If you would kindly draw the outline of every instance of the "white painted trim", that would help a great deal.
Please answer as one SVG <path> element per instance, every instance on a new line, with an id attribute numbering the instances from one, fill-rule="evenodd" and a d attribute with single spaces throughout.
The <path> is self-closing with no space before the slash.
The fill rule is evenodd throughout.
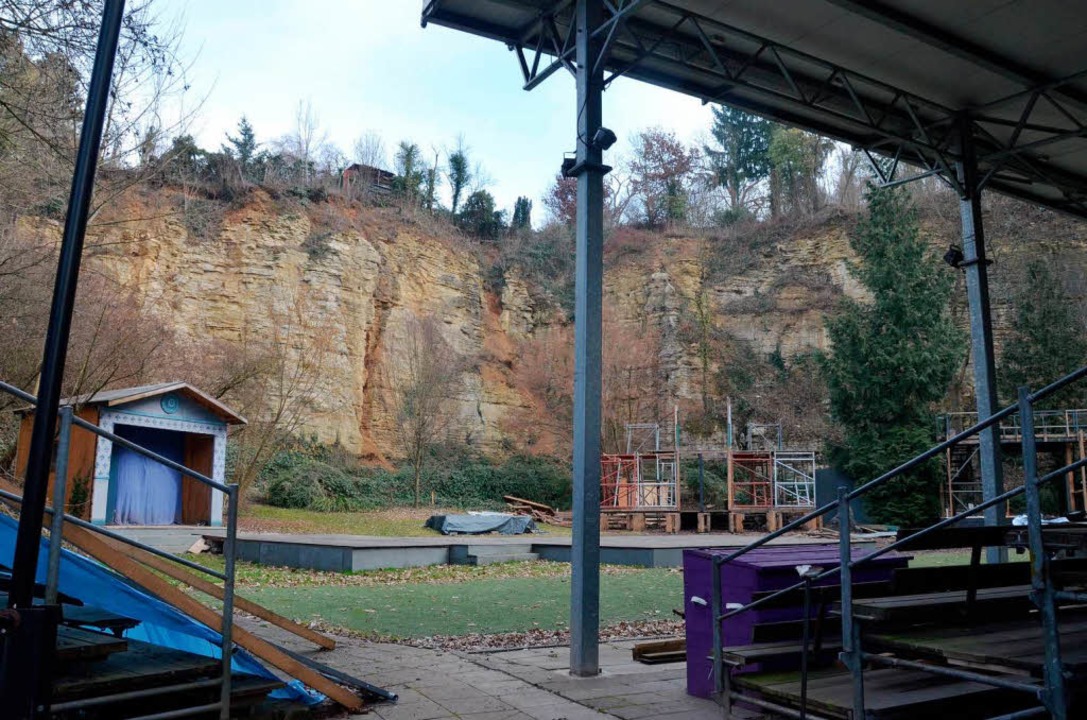
<path id="1" fill-rule="evenodd" d="M 112 434 L 117 425 L 125 425 L 170 430 L 194 434 L 209 435 L 213 437 L 213 464 L 211 478 L 217 482 L 225 484 L 227 425 L 126 413 L 122 411 L 102 410 L 98 426 Z M 113 520 L 107 518 L 108 501 L 112 452 L 112 441 L 98 436 L 96 448 L 92 503 L 92 522 L 96 524 L 111 524 Z M 221 491 L 212 490 L 209 524 L 213 526 L 222 526 L 224 495 Z"/>

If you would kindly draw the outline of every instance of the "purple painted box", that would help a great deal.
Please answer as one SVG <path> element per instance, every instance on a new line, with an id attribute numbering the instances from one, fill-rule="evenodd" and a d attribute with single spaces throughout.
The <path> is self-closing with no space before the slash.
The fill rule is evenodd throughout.
<path id="1" fill-rule="evenodd" d="M 795 567 L 804 563 L 830 569 L 839 566 L 839 549 L 837 544 L 799 545 L 764 546 L 720 567 L 723 601 L 726 606 L 730 603 L 746 604 L 752 601 L 756 593 L 784 589 L 800 580 Z M 734 548 L 684 550 L 684 598 L 687 653 L 687 688 L 689 694 L 709 698 L 713 693 L 712 641 L 712 560 L 714 556 L 724 556 L 734 552 Z M 724 646 L 751 645 L 755 624 L 798 620 L 803 618 L 803 606 L 799 604 L 794 608 L 754 609 L 721 622 Z M 890 581 L 894 568 L 906 567 L 910 557 L 889 552 L 854 571 L 854 582 Z M 874 551 L 874 546 L 853 546 L 852 559 L 858 559 Z M 818 582 L 816 586 L 835 586 L 839 584 L 836 575 Z M 694 601 L 698 597 L 705 603 Z"/>

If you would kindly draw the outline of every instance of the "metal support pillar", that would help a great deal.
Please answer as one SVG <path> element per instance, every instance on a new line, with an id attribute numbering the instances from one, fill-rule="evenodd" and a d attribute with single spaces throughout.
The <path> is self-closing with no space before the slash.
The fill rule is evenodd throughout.
<path id="1" fill-rule="evenodd" d="M 988 276 L 988 265 L 981 210 L 981 189 L 977 171 L 977 163 L 969 119 L 964 116 L 960 121 L 961 159 L 956 166 L 961 191 L 960 207 L 964 261 L 960 265 L 965 273 L 970 323 L 971 347 L 976 404 L 979 420 L 985 420 L 998 410 L 992 323 Z M 1003 493 L 1003 479 L 998 425 L 981 430 L 979 437 L 979 453 L 983 502 Z M 1005 522 L 1006 507 L 1002 502 L 984 511 L 985 525 L 996 525 Z M 991 563 L 1006 560 L 1006 548 L 987 548 L 987 561 Z"/>
<path id="2" fill-rule="evenodd" d="M 1018 390 L 1019 411 L 1022 424 L 1022 447 L 1024 494 L 1026 507 L 1031 569 L 1032 598 L 1039 611 L 1043 634 L 1044 662 L 1043 673 L 1045 688 L 1041 697 L 1053 720 L 1068 720 L 1068 708 L 1060 646 L 1059 620 L 1057 616 L 1055 590 L 1043 534 L 1040 490 L 1038 481 L 1036 440 L 1033 425 L 1033 407 L 1028 388 L 1021 386 Z"/>
<path id="3" fill-rule="evenodd" d="M 67 490 L 72 424 L 74 412 L 71 406 L 60 408 L 60 423 L 56 465 L 53 488 L 53 511 L 49 545 L 45 599 L 46 605 L 53 605 L 57 603 L 64 517 L 66 510 Z"/>
<path id="4" fill-rule="evenodd" d="M 92 72 L 66 217 L 41 368 L 38 399 L 28 457 L 22 506 L 13 563 L 9 608 L 30 607 L 34 587 L 57 417 L 82 251 L 110 88 L 115 55 L 123 16 L 124 0 L 106 0 L 102 23 Z"/>
<path id="5" fill-rule="evenodd" d="M 860 630 L 853 617 L 853 589 L 851 560 L 851 539 L 852 523 L 849 493 L 849 489 L 843 486 L 838 488 L 838 500 L 837 511 L 839 527 L 840 595 L 841 617 L 841 647 L 840 658 L 843 664 L 851 672 L 852 686 L 852 718 L 859 720 L 865 719 L 864 678 L 864 661 L 860 641 Z"/>
<path id="6" fill-rule="evenodd" d="M 599 648 L 600 474 L 602 303 L 603 267 L 603 176 L 608 169 L 602 164 L 602 149 L 594 146 L 593 140 L 602 123 L 603 63 L 598 61 L 602 51 L 603 38 L 592 36 L 603 20 L 603 0 L 578 0 L 576 10 L 577 151 L 574 171 L 578 181 L 576 236 L 575 293 L 575 350 L 573 484 L 573 530 L 572 547 L 570 672 L 577 676 L 592 676 L 599 673 Z"/>

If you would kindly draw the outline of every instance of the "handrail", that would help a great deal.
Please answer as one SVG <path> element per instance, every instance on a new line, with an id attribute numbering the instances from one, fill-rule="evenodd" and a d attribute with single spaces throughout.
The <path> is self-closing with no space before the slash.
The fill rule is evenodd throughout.
<path id="1" fill-rule="evenodd" d="M 1036 495 L 1039 486 L 1087 466 L 1087 458 L 1076 461 L 1035 479 L 1029 479 L 1021 486 L 1005 492 L 982 503 L 938 522 L 856 560 L 852 559 L 849 542 L 850 524 L 849 503 L 879 486 L 933 458 L 950 448 L 1018 412 L 1031 416 L 1034 403 L 1087 376 L 1087 365 L 1068 374 L 1033 393 L 1021 388 L 1018 403 L 1006 407 L 932 447 L 880 476 L 850 491 L 841 489 L 837 500 L 822 506 L 733 552 L 712 557 L 713 674 L 716 693 L 724 692 L 721 624 L 724 620 L 754 609 L 783 595 L 803 588 L 807 583 L 841 574 L 843 586 L 851 581 L 852 569 L 889 553 L 920 537 L 956 523 L 985 509 L 1002 503 L 1028 491 Z M 842 560 L 838 567 L 823 571 L 814 578 L 806 579 L 738 608 L 722 613 L 723 592 L 720 567 L 835 509 L 839 510 L 839 524 L 842 548 Z M 860 673 L 865 653 L 860 649 L 859 636 L 854 636 L 852 616 L 848 611 L 848 621 L 843 615 L 843 659 L 852 672 Z M 863 707 L 863 680 L 855 682 L 854 712 Z M 1040 543 L 1040 533 L 1032 533 L 1032 555 Z M 843 589 L 842 604 L 851 603 Z M 1033 425 L 1027 429 L 1033 447 Z M 1053 676 L 1048 667 L 1050 660 L 1047 656 L 1047 677 Z M 1050 590 L 1047 603 L 1051 606 L 1053 594 Z"/>
<path id="2" fill-rule="evenodd" d="M 220 655 L 221 675 L 217 682 L 221 687 L 218 703 L 171 712 L 169 717 L 179 717 L 218 709 L 220 720 L 229 720 L 232 694 L 232 678 L 234 590 L 236 574 L 236 545 L 239 497 L 239 485 L 220 483 L 209 477 L 104 429 L 71 413 L 61 416 L 62 429 L 75 425 L 160 463 L 225 494 L 227 498 L 226 536 L 223 549 L 224 571 L 220 572 L 176 555 L 158 549 L 63 512 L 63 485 L 58 483 L 54 490 L 56 507 L 44 509 L 54 517 L 50 539 L 51 561 L 47 568 L 47 587 L 55 591 L 60 563 L 52 561 L 61 540 L 62 522 L 66 521 L 88 530 L 143 550 L 222 580 L 223 584 Z M 0 380 L 0 391 L 6 392 L 36 407 L 38 403 L 35 396 Z M 58 448 L 58 471 L 67 466 L 67 457 L 70 447 L 68 442 L 62 442 Z M 22 498 L 15 494 L 0 490 L 0 499 L 21 502 Z M 93 704 L 93 700 L 68 702 L 68 708 L 81 702 Z"/>

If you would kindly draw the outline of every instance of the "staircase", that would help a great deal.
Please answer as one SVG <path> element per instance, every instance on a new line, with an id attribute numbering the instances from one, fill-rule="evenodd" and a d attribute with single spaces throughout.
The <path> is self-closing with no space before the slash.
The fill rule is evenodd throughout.
<path id="1" fill-rule="evenodd" d="M 135 718 L 195 710 L 219 701 L 221 665 L 217 659 L 125 638 L 124 633 L 139 625 L 138 621 L 85 605 L 64 604 L 62 624 L 58 628 L 49 717 L 59 720 L 106 720 L 114 718 Z M 233 673 L 231 692 L 231 716 L 252 715 L 265 702 L 269 693 L 281 687 L 282 683 L 250 675 Z M 217 716 L 218 710 L 211 710 L 206 716 Z"/>
<path id="2" fill-rule="evenodd" d="M 714 556 L 711 576 L 712 690 L 727 707 L 734 701 L 789 717 L 892 720 L 929 716 L 995 720 L 1048 717 L 1058 720 L 1087 717 L 1087 542 L 1087 523 L 1072 515 L 1061 524 L 1048 524 L 1042 513 L 1042 489 L 1062 485 L 1070 475 L 1087 469 L 1087 459 L 1065 459 L 1065 466 L 1040 472 L 1034 406 L 1068 386 L 1087 379 L 1087 365 L 1036 391 L 1020 387 L 1017 401 L 855 489 L 839 488 L 838 498 L 738 550 Z M 923 529 L 900 532 L 897 540 L 860 558 L 852 558 L 850 502 L 930 461 L 965 457 L 955 446 L 976 447 L 980 434 L 1017 414 L 1022 448 L 1022 484 L 977 503 L 951 502 L 953 514 Z M 840 520 L 839 563 L 831 568 L 796 567 L 803 579 L 735 608 L 724 603 L 723 568 L 781 535 L 833 511 Z M 761 647 L 786 663 L 773 674 L 750 658 L 759 657 L 760 647 L 729 648 L 722 640 L 727 622 L 754 622 L 752 613 L 808 587 L 832 582 L 840 584 L 840 600 L 828 612 L 825 604 L 814 613 L 817 650 L 821 642 L 819 627 L 829 616 L 840 621 L 840 651 L 833 665 L 810 653 L 795 633 L 779 648 Z M 896 578 L 891 594 L 860 596 L 858 583 L 871 561 L 895 551 L 915 551 L 949 547 L 971 547 L 970 564 L 952 568 L 928 568 Z M 1024 527 L 962 524 L 988 508 L 999 508 L 1021 495 L 1026 509 Z M 1003 545 L 1028 554 L 1029 561 L 980 565 L 983 548 Z"/>

